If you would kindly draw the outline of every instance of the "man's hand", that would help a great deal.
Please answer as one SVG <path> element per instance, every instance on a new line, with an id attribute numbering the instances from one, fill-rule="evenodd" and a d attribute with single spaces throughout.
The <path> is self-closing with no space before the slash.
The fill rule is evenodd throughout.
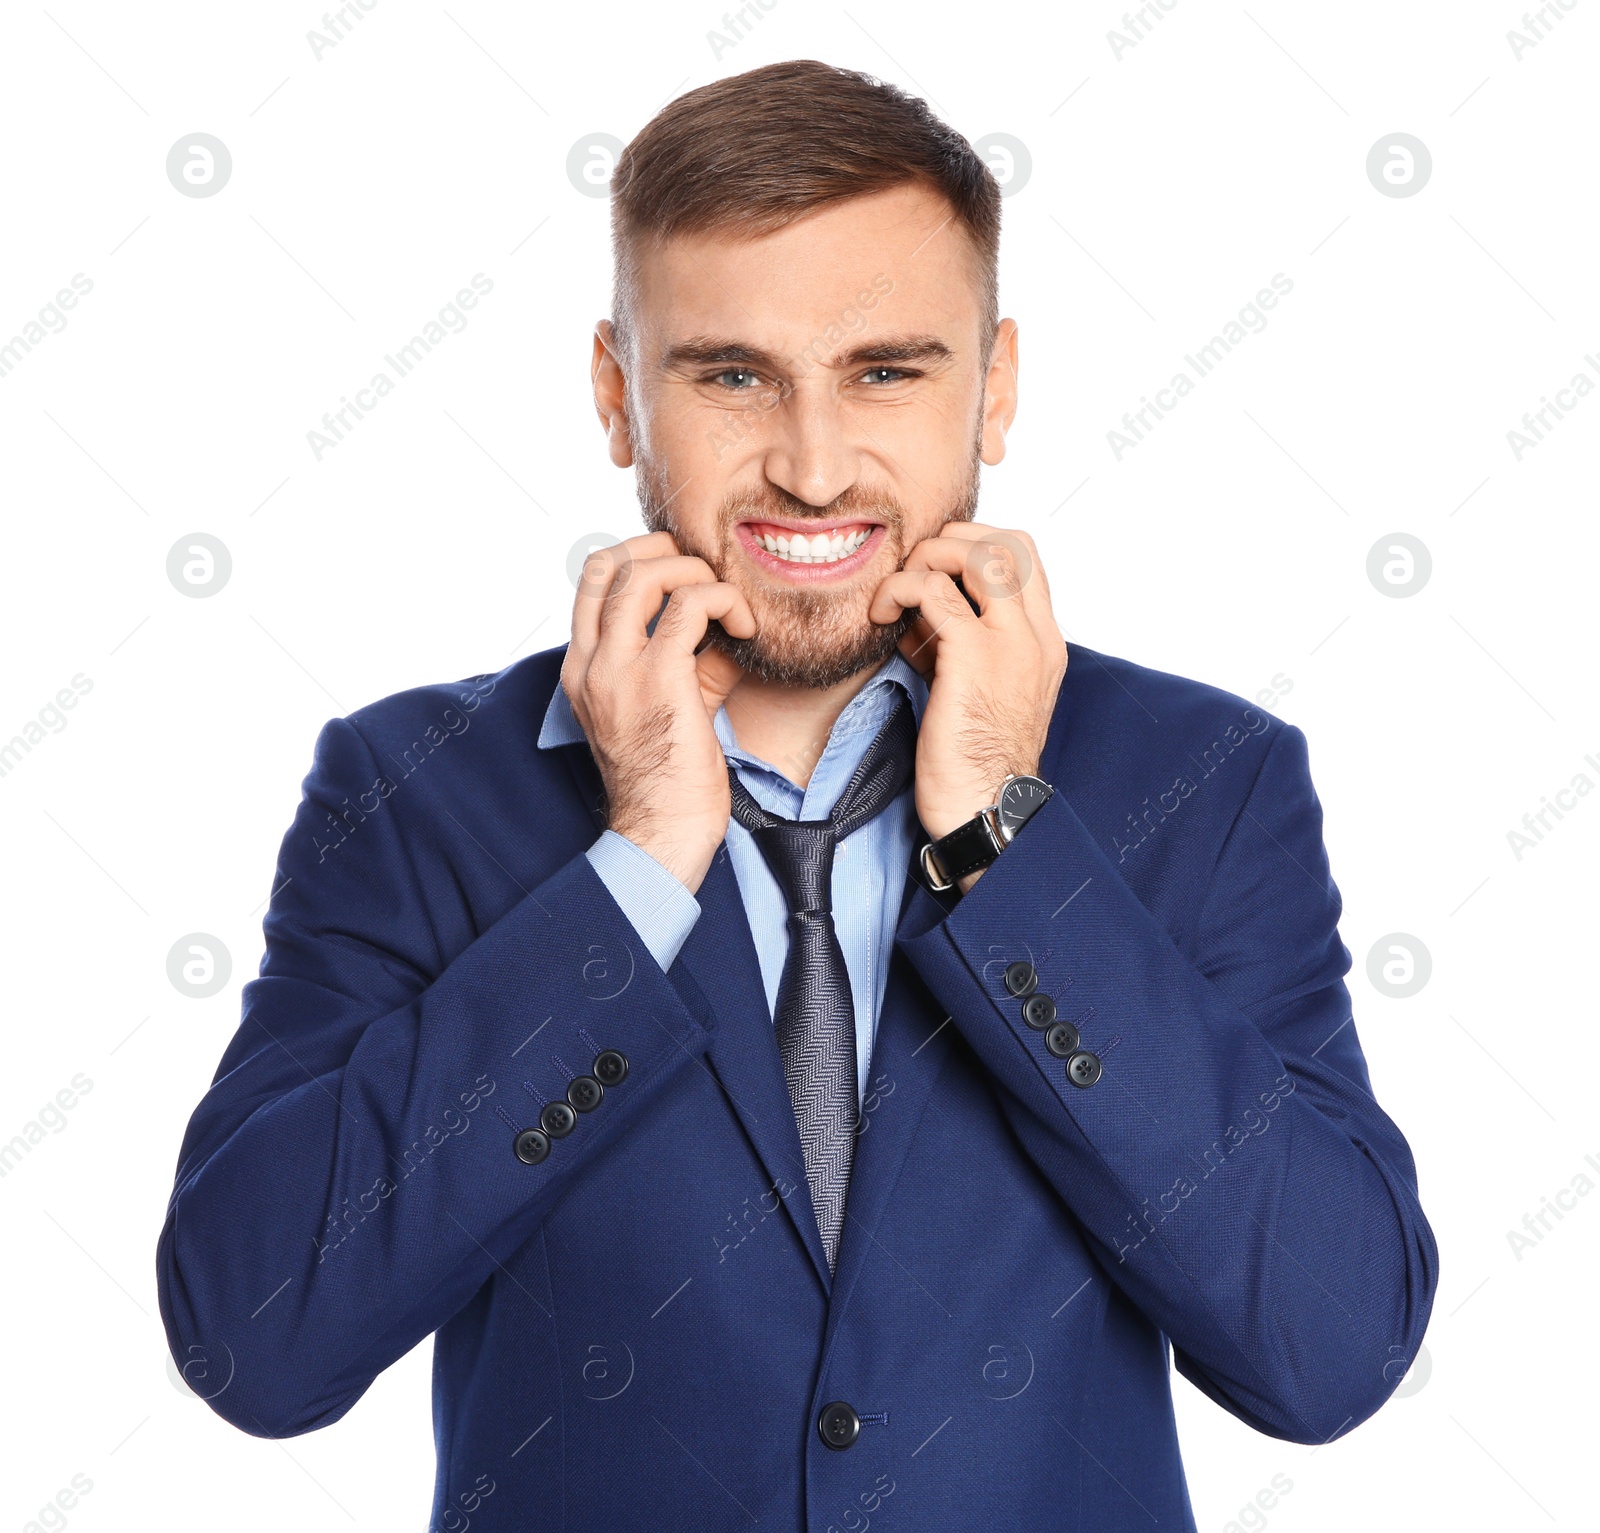
<path id="1" fill-rule="evenodd" d="M 671 534 L 661 531 L 634 537 L 590 555 L 575 603 L 570 644 L 562 667 L 561 684 L 590 744 L 606 788 L 610 828 L 632 840 L 695 892 L 726 834 L 731 808 L 726 762 L 711 721 L 743 673 L 718 650 L 694 653 L 713 617 L 734 637 L 753 637 L 756 622 L 744 597 L 732 585 L 718 581 L 706 561 L 680 554 Z M 652 636 L 645 629 L 670 594 Z"/>
<path id="2" fill-rule="evenodd" d="M 1048 583 L 1029 535 L 968 522 L 951 522 L 912 550 L 902 570 L 886 578 L 874 596 L 868 615 L 877 623 L 892 622 L 906 608 L 919 608 L 919 620 L 901 641 L 901 651 L 932 685 L 917 746 L 915 792 L 919 820 L 936 840 L 991 804 L 1005 776 L 1036 774 L 1067 662 L 1066 646 L 1052 613 Z M 982 872 L 961 879 L 965 891 Z M 962 588 L 979 604 L 975 614 Z"/>

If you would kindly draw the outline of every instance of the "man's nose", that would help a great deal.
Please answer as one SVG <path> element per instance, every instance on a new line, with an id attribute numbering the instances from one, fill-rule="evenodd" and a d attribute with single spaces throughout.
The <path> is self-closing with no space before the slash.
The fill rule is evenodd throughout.
<path id="1" fill-rule="evenodd" d="M 767 480 L 810 506 L 826 506 L 858 482 L 861 455 L 852 435 L 845 407 L 825 380 L 802 380 L 789 389 L 773 411 L 764 469 Z"/>

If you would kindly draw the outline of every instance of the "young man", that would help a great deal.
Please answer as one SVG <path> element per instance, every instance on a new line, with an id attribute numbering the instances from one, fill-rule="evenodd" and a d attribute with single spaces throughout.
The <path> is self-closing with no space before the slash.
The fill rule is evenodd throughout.
<path id="1" fill-rule="evenodd" d="M 917 1528 L 1193 1528 L 1173 1420 L 1168 1363 L 1257 1430 L 1302 1444 L 1337 1438 L 1380 1408 L 1422 1342 L 1439 1271 L 1406 1140 L 1374 1100 L 1342 977 L 1348 969 L 1303 735 L 1222 691 L 1063 643 L 1033 540 L 975 522 L 979 462 L 999 463 L 1017 403 L 1017 325 L 997 318 L 998 189 L 968 144 L 892 87 L 807 61 L 723 80 L 674 101 L 628 146 L 614 181 L 617 303 L 594 340 L 593 394 L 615 464 L 634 467 L 648 532 L 589 559 L 567 644 L 473 683 L 417 688 L 326 725 L 277 869 L 261 976 L 245 987 L 242 1025 L 190 1127 L 159 1255 L 163 1316 L 180 1366 L 200 1358 L 213 1408 L 251 1434 L 289 1437 L 341 1418 L 385 1366 L 435 1332 L 436 1526 L 499 1529 Z"/>

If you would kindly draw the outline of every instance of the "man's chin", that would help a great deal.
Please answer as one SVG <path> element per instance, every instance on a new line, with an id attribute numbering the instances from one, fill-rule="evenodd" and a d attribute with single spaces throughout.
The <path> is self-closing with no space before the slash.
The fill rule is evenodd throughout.
<path id="1" fill-rule="evenodd" d="M 910 609 L 887 625 L 869 624 L 867 628 L 828 643 L 826 636 L 797 631 L 777 636 L 768 630 L 745 640 L 728 634 L 714 619 L 708 624 L 707 645 L 730 657 L 746 674 L 771 685 L 826 689 L 867 671 L 876 671 L 896 650 L 900 640 L 916 621 L 917 613 Z"/>

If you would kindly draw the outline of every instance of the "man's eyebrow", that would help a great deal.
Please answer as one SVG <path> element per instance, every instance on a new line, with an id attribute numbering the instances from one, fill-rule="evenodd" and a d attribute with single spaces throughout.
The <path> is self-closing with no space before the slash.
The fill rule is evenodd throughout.
<path id="1" fill-rule="evenodd" d="M 768 352 L 733 340 L 707 336 L 695 336 L 672 344 L 663 351 L 660 362 L 663 368 L 721 363 L 771 369 L 776 367 L 776 359 Z"/>
<path id="2" fill-rule="evenodd" d="M 800 361 L 805 371 L 820 364 L 842 370 L 866 364 L 888 364 L 917 361 L 941 361 L 953 358 L 954 352 L 943 340 L 930 334 L 880 338 L 829 357 L 823 354 L 824 341 L 820 336 L 794 357 L 780 358 L 765 350 L 728 338 L 694 336 L 672 344 L 663 351 L 660 363 L 664 369 L 713 364 L 748 367 L 759 372 L 777 373 Z"/>
<path id="3" fill-rule="evenodd" d="M 886 338 L 857 347 L 834 358 L 832 365 L 839 368 L 847 368 L 867 363 L 883 363 L 950 360 L 954 355 L 953 349 L 935 335 Z"/>

